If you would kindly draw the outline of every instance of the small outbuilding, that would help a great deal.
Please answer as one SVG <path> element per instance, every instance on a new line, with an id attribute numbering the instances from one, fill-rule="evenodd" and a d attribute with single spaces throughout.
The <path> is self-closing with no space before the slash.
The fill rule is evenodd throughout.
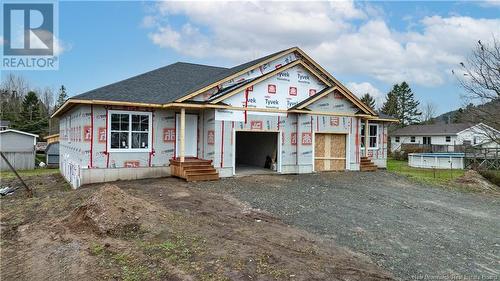
<path id="1" fill-rule="evenodd" d="M 13 167 L 17 170 L 27 170 L 35 168 L 35 148 L 38 135 L 11 129 L 0 131 L 0 149 Z M 3 159 L 0 159 L 0 169 L 2 172 L 10 169 Z"/>
<path id="2" fill-rule="evenodd" d="M 47 167 L 52 168 L 58 168 L 59 166 L 59 142 L 51 142 L 53 143 L 49 143 L 45 151 Z"/>

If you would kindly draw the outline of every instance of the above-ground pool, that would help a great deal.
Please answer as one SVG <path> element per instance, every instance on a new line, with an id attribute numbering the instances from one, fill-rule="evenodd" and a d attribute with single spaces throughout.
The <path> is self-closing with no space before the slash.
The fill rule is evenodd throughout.
<path id="1" fill-rule="evenodd" d="M 464 169 L 464 153 L 409 153 L 408 156 L 408 165 L 412 167 L 425 168 L 448 169 Z"/>

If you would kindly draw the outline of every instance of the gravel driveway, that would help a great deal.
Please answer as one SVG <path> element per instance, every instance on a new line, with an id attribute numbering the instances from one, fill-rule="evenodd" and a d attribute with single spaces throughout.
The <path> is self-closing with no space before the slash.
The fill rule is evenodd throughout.
<path id="1" fill-rule="evenodd" d="M 215 182 L 207 182 L 195 183 L 194 186 L 232 195 L 249 203 L 254 207 L 266 210 L 281 218 L 288 223 L 335 240 L 337 244 L 367 255 L 375 262 L 403 280 L 500 280 L 500 197 L 491 195 L 474 193 L 466 193 L 421 185 L 410 181 L 403 177 L 382 171 L 374 173 L 352 172 L 297 175 L 267 175 L 225 179 Z"/>

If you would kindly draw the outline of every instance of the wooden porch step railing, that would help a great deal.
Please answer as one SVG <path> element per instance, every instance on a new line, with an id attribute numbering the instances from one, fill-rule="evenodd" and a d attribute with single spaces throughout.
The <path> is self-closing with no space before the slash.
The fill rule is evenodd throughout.
<path id="1" fill-rule="evenodd" d="M 367 157 L 363 157 L 362 155 L 360 163 L 360 170 L 363 171 L 375 171 L 377 170 L 377 166 Z"/>
<path id="2" fill-rule="evenodd" d="M 173 177 L 174 176 L 185 179 L 187 181 L 204 181 L 217 180 L 219 179 L 219 175 L 217 171 L 213 166 L 211 160 L 207 160 L 195 158 L 186 158 L 184 162 L 181 162 L 179 158 L 170 160 L 171 173 Z"/>

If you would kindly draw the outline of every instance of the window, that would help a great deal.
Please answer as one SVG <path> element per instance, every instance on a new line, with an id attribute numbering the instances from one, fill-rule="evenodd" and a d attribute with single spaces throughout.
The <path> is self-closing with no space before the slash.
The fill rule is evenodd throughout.
<path id="1" fill-rule="evenodd" d="M 423 137 L 423 144 L 426 145 L 431 145 L 431 137 Z"/>
<path id="2" fill-rule="evenodd" d="M 447 142 L 451 142 L 451 136 L 446 136 L 445 141 Z"/>
<path id="3" fill-rule="evenodd" d="M 151 139 L 151 113 L 147 112 L 112 111 L 109 111 L 110 116 L 109 121 L 108 128 L 110 128 L 109 135 L 109 147 L 110 151 L 129 151 L 133 152 L 142 151 L 149 151 Z"/>
<path id="4" fill-rule="evenodd" d="M 410 138 L 410 142 L 414 142 L 413 143 L 416 141 L 415 136 L 411 136 Z"/>
<path id="5" fill-rule="evenodd" d="M 378 147 L 378 125 L 376 124 L 369 124 L 369 149 L 377 149 Z M 361 131 L 361 144 L 362 148 L 364 148 L 365 138 L 365 133 L 364 128 L 365 130 L 364 124 L 362 124 Z"/>
<path id="6" fill-rule="evenodd" d="M 473 143 L 474 145 L 478 143 L 478 139 L 477 136 L 473 136 Z"/>
<path id="7" fill-rule="evenodd" d="M 398 136 L 395 137 L 395 142 L 398 143 L 400 142 L 400 137 Z"/>

